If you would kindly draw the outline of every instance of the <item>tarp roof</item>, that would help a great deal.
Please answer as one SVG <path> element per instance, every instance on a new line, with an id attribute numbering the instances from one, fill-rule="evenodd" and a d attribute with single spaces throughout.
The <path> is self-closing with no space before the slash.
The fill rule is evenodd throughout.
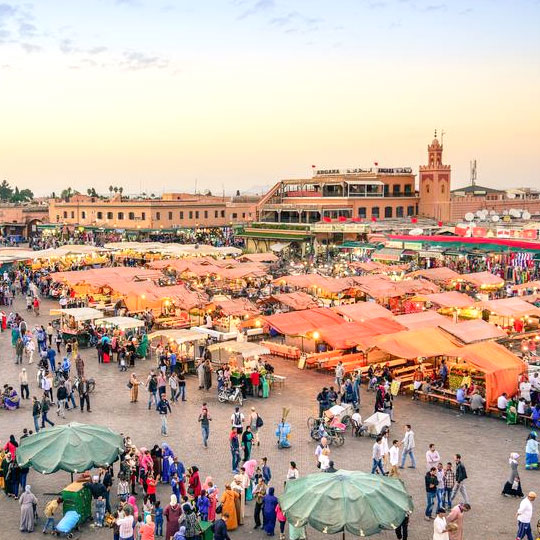
<path id="1" fill-rule="evenodd" d="M 540 289 L 540 280 L 534 280 L 536 281 L 532 281 L 524 283 L 513 285 L 512 286 L 513 289 L 518 290 L 535 290 Z"/>
<path id="2" fill-rule="evenodd" d="M 427 328 L 435 328 L 447 322 L 447 318 L 433 310 L 429 310 L 420 312 L 397 316 L 394 318 L 397 322 L 403 325 L 410 330 L 417 330 Z"/>
<path id="3" fill-rule="evenodd" d="M 71 316 L 77 321 L 81 321 L 92 320 L 97 319 L 103 317 L 103 312 L 93 308 L 85 307 L 78 308 L 68 308 L 60 310 L 59 314 L 66 316 Z"/>
<path id="4" fill-rule="evenodd" d="M 455 323 L 448 321 L 440 325 L 442 329 L 457 338 L 463 343 L 468 344 L 476 342 L 497 339 L 505 337 L 508 335 L 502 329 L 481 319 L 474 320 L 470 320 L 458 323 Z"/>
<path id="5" fill-rule="evenodd" d="M 117 328 L 121 330 L 143 327 L 145 323 L 141 320 L 133 317 L 116 316 L 96 320 L 96 325 L 101 325 L 112 326 Z"/>
<path id="6" fill-rule="evenodd" d="M 420 276 L 432 281 L 447 281 L 460 278 L 460 274 L 446 267 L 437 267 L 433 268 L 420 270 L 413 272 L 413 276 L 414 275 Z"/>
<path id="7" fill-rule="evenodd" d="M 180 344 L 188 342 L 198 342 L 206 340 L 206 335 L 200 332 L 192 330 L 184 329 L 172 329 L 168 330 L 161 330 L 153 332 L 147 335 L 150 341 L 159 337 L 163 337 L 169 340 L 173 340 Z"/>
<path id="8" fill-rule="evenodd" d="M 489 310 L 497 315 L 509 317 L 540 316 L 540 309 L 533 305 L 517 297 L 510 298 L 507 298 L 485 301 L 476 304 L 481 307 Z"/>
<path id="9" fill-rule="evenodd" d="M 242 317 L 246 315 L 256 315 L 260 313 L 259 309 L 250 301 L 245 298 L 236 298 L 238 299 L 220 300 L 212 302 L 215 306 L 220 308 L 224 315 L 229 316 L 238 316 Z"/>
<path id="10" fill-rule="evenodd" d="M 483 285 L 486 286 L 494 286 L 499 287 L 504 285 L 504 280 L 500 277 L 495 275 L 488 271 L 482 271 L 484 272 L 479 272 L 464 274 L 461 275 L 460 279 L 475 286 L 480 287 Z"/>
<path id="11" fill-rule="evenodd" d="M 381 263 L 374 261 L 366 261 L 364 262 L 353 262 L 349 264 L 352 268 L 356 268 L 361 270 L 365 272 L 368 272 L 376 274 L 381 273 L 381 274 L 395 272 L 400 272 L 409 266 L 406 264 L 398 264 L 390 265 Z"/>
<path id="12" fill-rule="evenodd" d="M 258 343 L 248 342 L 227 341 L 223 342 L 220 342 L 209 346 L 209 350 L 212 351 L 223 349 L 229 352 L 233 352 L 241 354 L 245 358 L 253 357 L 254 356 L 270 354 L 270 349 Z"/>
<path id="13" fill-rule="evenodd" d="M 239 257 L 238 260 L 243 261 L 257 262 L 266 263 L 273 263 L 278 261 L 279 259 L 275 254 L 271 253 L 257 253 L 253 254 L 245 254 Z"/>
<path id="14" fill-rule="evenodd" d="M 518 378 L 520 374 L 527 371 L 527 367 L 525 363 L 505 347 L 494 342 L 485 342 L 468 345 L 448 352 L 448 356 L 455 356 L 465 361 L 486 374 L 486 400 L 489 405 L 493 405 L 499 396 L 504 392 L 511 396 L 516 394 L 518 390 Z"/>
<path id="15" fill-rule="evenodd" d="M 306 293 L 301 291 L 296 291 L 298 292 L 275 294 L 269 298 L 269 301 L 273 301 L 287 306 L 293 310 L 298 311 L 318 307 L 318 303 L 313 297 Z"/>
<path id="16" fill-rule="evenodd" d="M 351 321 L 361 322 L 365 320 L 384 317 L 385 318 L 392 319 L 393 315 L 391 311 L 372 301 L 370 302 L 358 302 L 354 304 L 346 304 L 332 308 L 333 310 Z"/>
<path id="17" fill-rule="evenodd" d="M 405 330 L 405 327 L 391 319 L 380 317 L 361 322 L 343 322 L 322 327 L 318 330 L 322 340 L 335 349 L 347 349 L 355 347 L 365 350 L 369 347 L 368 343 L 370 338 L 384 334 L 391 334 Z"/>
<path id="18" fill-rule="evenodd" d="M 356 276 L 349 278 L 354 284 L 353 287 L 362 291 L 373 298 L 379 299 L 382 298 L 388 298 L 402 296 L 409 294 L 427 294 L 439 292 L 439 288 L 434 284 L 424 279 L 407 279 L 399 281 L 395 281 L 384 275 L 366 275 L 364 276 Z"/>
<path id="19" fill-rule="evenodd" d="M 430 302 L 439 306 L 443 307 L 464 308 L 469 307 L 475 304 L 475 300 L 466 294 L 455 291 L 449 291 L 440 293 L 425 295 L 424 298 Z"/>
<path id="20" fill-rule="evenodd" d="M 283 276 L 274 280 L 273 283 L 277 285 L 287 285 L 301 289 L 313 288 L 317 288 L 328 293 L 339 293 L 351 287 L 352 281 L 348 278 L 333 278 L 322 276 L 318 274 L 301 274 L 299 275 L 291 275 Z"/>
<path id="21" fill-rule="evenodd" d="M 263 318 L 267 324 L 280 333 L 293 336 L 303 335 L 315 331 L 324 326 L 331 324 L 343 323 L 343 319 L 336 313 L 328 308 L 314 308 L 314 309 L 271 315 Z"/>
<path id="22" fill-rule="evenodd" d="M 414 359 L 420 357 L 432 357 L 446 354 L 449 351 L 456 349 L 457 343 L 439 328 L 425 328 L 418 330 L 412 330 L 386 335 L 377 336 L 371 339 L 370 345 L 378 348 L 394 356 L 407 359 Z"/>

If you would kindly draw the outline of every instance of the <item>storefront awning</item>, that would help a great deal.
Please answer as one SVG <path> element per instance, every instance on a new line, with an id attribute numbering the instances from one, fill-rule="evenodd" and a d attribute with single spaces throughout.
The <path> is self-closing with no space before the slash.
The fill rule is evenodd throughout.
<path id="1" fill-rule="evenodd" d="M 403 250 L 399 249 L 391 248 L 384 248 L 372 254 L 372 259 L 375 260 L 396 261 L 400 261 Z"/>

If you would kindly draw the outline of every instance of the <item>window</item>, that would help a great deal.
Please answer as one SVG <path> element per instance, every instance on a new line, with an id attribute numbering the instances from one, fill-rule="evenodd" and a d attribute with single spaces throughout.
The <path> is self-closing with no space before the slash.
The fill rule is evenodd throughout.
<path id="1" fill-rule="evenodd" d="M 103 219 L 103 212 L 99 211 L 97 213 L 97 219 L 99 220 Z"/>
<path id="2" fill-rule="evenodd" d="M 237 219 L 237 213 L 232 213 L 232 219 Z"/>
<path id="3" fill-rule="evenodd" d="M 246 214 L 244 213 L 242 213 L 242 218 L 245 218 L 246 216 Z"/>
<path id="4" fill-rule="evenodd" d="M 180 211 L 180 220 L 183 220 L 184 218 L 184 212 L 182 211 Z"/>
<path id="5" fill-rule="evenodd" d="M 385 197 L 389 196 L 389 185 L 385 184 L 384 187 L 384 195 Z"/>
<path id="6" fill-rule="evenodd" d="M 358 217 L 361 218 L 366 218 L 367 216 L 367 211 L 366 207 L 359 207 L 358 210 Z"/>
<path id="7" fill-rule="evenodd" d="M 75 217 L 75 212 L 73 211 L 71 211 L 71 218 L 74 219 Z"/>
<path id="8" fill-rule="evenodd" d="M 107 212 L 107 219 L 113 219 L 113 212 Z"/>
<path id="9" fill-rule="evenodd" d="M 124 218 L 124 213 L 122 212 L 118 212 L 118 220 L 123 220 Z"/>
<path id="10" fill-rule="evenodd" d="M 373 207 L 371 211 L 372 218 L 373 217 L 378 218 L 379 216 L 379 207 Z"/>
<path id="11" fill-rule="evenodd" d="M 199 219 L 199 211 L 195 211 L 195 218 L 198 219 Z"/>
<path id="12" fill-rule="evenodd" d="M 430 191 L 430 185 L 428 184 L 426 184 L 426 193 L 428 193 L 429 195 Z"/>
<path id="13" fill-rule="evenodd" d="M 156 212 L 156 218 L 154 219 L 159 220 L 160 220 L 160 212 Z"/>
<path id="14" fill-rule="evenodd" d="M 218 218 L 219 213 L 218 212 L 216 209 L 214 213 L 215 214 L 215 218 Z"/>
<path id="15" fill-rule="evenodd" d="M 131 220 L 135 220 L 135 213 L 133 212 L 129 212 L 128 215 L 128 219 Z"/>
<path id="16" fill-rule="evenodd" d="M 56 216 L 56 221 L 58 222 L 60 218 L 60 216 L 58 213 Z"/>
<path id="17" fill-rule="evenodd" d="M 141 220 L 145 220 L 146 219 L 146 215 L 145 212 L 142 212 L 141 215 Z"/>
<path id="18" fill-rule="evenodd" d="M 83 211 L 81 213 L 81 218 L 84 219 L 86 218 L 86 213 L 87 212 Z"/>
<path id="19" fill-rule="evenodd" d="M 193 219 L 193 212 L 191 211 L 189 211 L 189 218 L 190 220 Z"/>
<path id="20" fill-rule="evenodd" d="M 173 213 L 174 212 L 170 211 L 168 213 L 168 219 L 171 220 L 173 219 Z"/>
<path id="21" fill-rule="evenodd" d="M 396 209 L 396 216 L 397 218 L 401 218 L 404 217 L 404 207 L 400 206 L 399 205 Z"/>
<path id="22" fill-rule="evenodd" d="M 404 186 L 404 190 L 406 194 L 411 194 L 412 192 L 412 188 L 411 184 L 407 184 Z"/>
<path id="23" fill-rule="evenodd" d="M 386 208 L 385 206 L 385 218 L 392 218 L 393 214 L 393 209 L 391 206 L 387 206 Z"/>
<path id="24" fill-rule="evenodd" d="M 66 218 L 68 217 L 68 215 L 67 211 L 64 211 L 63 213 L 63 217 Z"/>
<path id="25" fill-rule="evenodd" d="M 208 218 L 208 212 L 206 209 L 204 212 L 204 217 L 207 218 Z"/>
<path id="26" fill-rule="evenodd" d="M 394 195 L 398 195 L 400 192 L 400 185 L 398 184 L 394 184 L 393 187 L 393 193 Z"/>
<path id="27" fill-rule="evenodd" d="M 441 194 L 444 194 L 445 192 L 445 185 L 443 185 L 445 184 L 441 185 Z"/>
<path id="28" fill-rule="evenodd" d="M 409 217 L 414 215 L 414 206 L 407 206 L 407 216 Z"/>
<path id="29" fill-rule="evenodd" d="M 221 218 L 225 218 L 225 212 L 223 209 L 221 212 Z"/>

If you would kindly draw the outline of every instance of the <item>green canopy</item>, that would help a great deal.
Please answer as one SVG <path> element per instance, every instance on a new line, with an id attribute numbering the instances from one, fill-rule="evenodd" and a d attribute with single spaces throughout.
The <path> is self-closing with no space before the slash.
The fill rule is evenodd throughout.
<path id="1" fill-rule="evenodd" d="M 74 473 L 79 473 L 95 467 L 106 466 L 116 461 L 123 450 L 123 438 L 105 426 L 87 425 L 74 422 L 66 425 L 57 425 L 40 431 L 21 440 L 20 446 L 17 450 L 17 462 L 21 467 L 30 466 L 42 474 L 49 474 L 61 470 Z"/>
<path id="2" fill-rule="evenodd" d="M 334 473 L 315 473 L 287 483 L 286 491 L 279 499 L 280 507 L 292 525 L 298 527 L 309 525 L 317 530 L 327 534 L 335 534 L 341 531 L 346 531 L 358 536 L 369 536 L 380 532 L 384 529 L 395 529 L 413 509 L 412 497 L 406 491 L 401 480 L 355 471 L 339 470 Z"/>

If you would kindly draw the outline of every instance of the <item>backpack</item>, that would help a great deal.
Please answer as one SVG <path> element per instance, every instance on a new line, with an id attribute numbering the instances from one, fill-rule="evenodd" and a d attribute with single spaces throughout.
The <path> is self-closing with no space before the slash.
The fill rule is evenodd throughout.
<path id="1" fill-rule="evenodd" d="M 264 422 L 261 416 L 259 415 L 257 415 L 256 423 L 256 427 L 259 428 L 263 426 L 264 424 Z"/>
<path id="2" fill-rule="evenodd" d="M 241 425 L 241 413 L 235 413 L 234 416 L 234 425 L 239 426 L 237 425 Z"/>

